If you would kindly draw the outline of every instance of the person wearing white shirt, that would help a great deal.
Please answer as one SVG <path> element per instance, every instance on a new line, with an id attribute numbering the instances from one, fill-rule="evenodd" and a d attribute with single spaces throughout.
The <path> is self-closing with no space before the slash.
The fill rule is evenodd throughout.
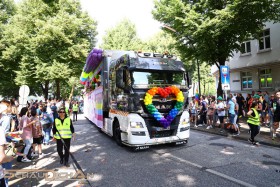
<path id="1" fill-rule="evenodd" d="M 220 95 L 217 99 L 218 102 L 217 107 L 217 112 L 220 123 L 221 130 L 219 131 L 222 132 L 223 132 L 224 126 L 225 109 L 225 106 L 223 102 L 222 101 L 223 99 Z"/>
<path id="2" fill-rule="evenodd" d="M 11 156 L 7 156 L 5 153 L 5 147 L 7 143 L 6 140 L 5 132 L 3 128 L 1 126 L 0 129 L 0 186 L 3 187 L 7 187 L 8 185 L 6 180 L 5 182 L 4 175 L 4 168 L 2 166 L 3 163 L 7 163 L 12 161 L 13 157 Z M 4 112 L 7 108 L 8 107 L 4 104 L 0 104 L 0 113 L 2 118 L 2 112 Z"/>

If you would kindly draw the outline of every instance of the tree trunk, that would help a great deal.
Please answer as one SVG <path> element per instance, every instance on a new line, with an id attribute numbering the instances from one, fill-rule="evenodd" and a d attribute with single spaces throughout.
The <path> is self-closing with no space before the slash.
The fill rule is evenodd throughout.
<path id="1" fill-rule="evenodd" d="M 60 99 L 60 80 L 58 79 L 55 80 L 56 86 L 56 95 L 57 99 Z"/>
<path id="2" fill-rule="evenodd" d="M 72 85 L 71 92 L 69 96 L 69 101 L 71 101 L 73 96 L 75 85 Z"/>
<path id="3" fill-rule="evenodd" d="M 49 85 L 49 80 L 46 80 L 44 83 L 44 87 L 41 83 L 40 86 L 41 84 L 41 89 L 42 89 L 45 100 L 48 99 Z"/>
<path id="4" fill-rule="evenodd" d="M 219 79 L 217 91 L 217 97 L 220 96 L 224 97 L 223 96 L 223 92 L 221 82 L 220 69 L 219 67 Z"/>
<path id="5" fill-rule="evenodd" d="M 203 86 L 203 92 L 205 96 L 206 94 L 206 83 L 204 81 Z"/>

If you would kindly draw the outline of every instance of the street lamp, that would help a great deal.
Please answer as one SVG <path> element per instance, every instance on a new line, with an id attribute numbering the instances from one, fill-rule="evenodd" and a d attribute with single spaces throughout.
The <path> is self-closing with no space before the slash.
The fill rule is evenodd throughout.
<path id="1" fill-rule="evenodd" d="M 200 70 L 198 58 L 196 57 L 197 72 L 198 76 L 198 81 L 199 95 L 201 95 L 201 91 L 200 80 Z M 179 35 L 177 31 L 173 28 L 169 26 L 165 25 L 162 25 L 161 28 L 165 28 L 177 34 L 178 35 Z M 191 44 L 193 48 L 195 47 Z"/>

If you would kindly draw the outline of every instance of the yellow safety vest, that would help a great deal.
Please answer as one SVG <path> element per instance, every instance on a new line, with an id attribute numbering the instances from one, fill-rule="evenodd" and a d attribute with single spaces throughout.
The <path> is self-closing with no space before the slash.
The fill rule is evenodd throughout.
<path id="1" fill-rule="evenodd" d="M 78 104 L 73 104 L 73 111 L 78 111 Z"/>
<path id="2" fill-rule="evenodd" d="M 63 139 L 67 139 L 72 137 L 72 133 L 70 128 L 71 122 L 69 117 L 68 117 L 64 119 L 63 124 L 62 124 L 60 119 L 55 119 L 55 126 L 57 130 L 60 134 Z M 57 139 L 60 139 L 60 137 L 57 131 L 56 134 L 53 136 Z"/>
<path id="3" fill-rule="evenodd" d="M 251 111 L 252 109 L 255 114 L 255 117 L 250 117 L 249 115 L 247 122 L 248 123 L 255 125 L 260 125 L 260 119 L 259 114 L 255 108 L 251 108 Z"/>

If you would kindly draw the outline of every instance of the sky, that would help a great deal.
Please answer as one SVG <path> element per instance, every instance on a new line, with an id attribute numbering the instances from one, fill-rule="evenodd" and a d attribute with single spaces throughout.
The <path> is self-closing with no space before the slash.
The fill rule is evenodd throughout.
<path id="1" fill-rule="evenodd" d="M 92 18 L 98 23 L 97 28 L 98 35 L 97 37 L 98 41 L 97 45 L 101 43 L 106 30 L 113 27 L 123 19 L 126 18 L 130 19 L 136 26 L 138 36 L 143 40 L 147 39 L 152 36 L 156 33 L 160 31 L 160 25 L 161 25 L 158 21 L 154 20 L 151 12 L 154 6 L 153 0 L 80 0 L 83 10 L 87 11 Z"/>

